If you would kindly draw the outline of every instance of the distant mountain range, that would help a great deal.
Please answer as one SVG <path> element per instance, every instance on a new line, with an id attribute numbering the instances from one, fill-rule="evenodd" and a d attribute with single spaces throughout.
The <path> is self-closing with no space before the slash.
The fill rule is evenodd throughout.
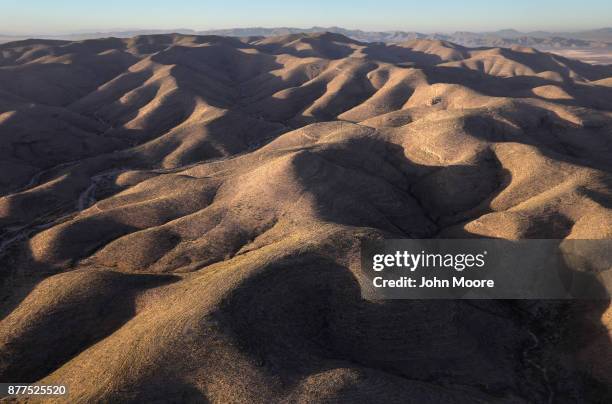
<path id="1" fill-rule="evenodd" d="M 0 34 L 0 42 L 6 42 L 24 39 L 31 37 L 51 39 L 80 40 L 107 37 L 115 37 L 124 38 L 142 35 L 149 35 L 173 32 L 184 34 L 203 35 L 214 35 L 247 37 L 260 36 L 265 37 L 300 33 L 329 32 L 338 33 L 363 42 L 399 42 L 416 39 L 437 39 L 453 42 L 464 46 L 475 47 L 483 46 L 508 47 L 516 45 L 533 47 L 541 49 L 570 48 L 612 48 L 612 28 L 605 28 L 575 32 L 550 32 L 542 31 L 522 32 L 512 29 L 507 29 L 490 32 L 472 32 L 438 33 L 429 34 L 409 31 L 370 31 L 354 30 L 337 27 L 320 27 L 316 26 L 309 28 L 295 28 L 291 27 L 263 28 L 259 27 L 226 29 L 199 31 L 188 29 L 164 30 L 140 30 L 97 32 L 87 32 L 71 33 L 60 35 L 22 35 Z"/>
<path id="2" fill-rule="evenodd" d="M 283 28 L 249 28 L 202 31 L 198 34 L 209 34 L 229 36 L 273 36 L 300 33 L 309 33 L 325 31 L 342 34 L 351 38 L 365 42 L 400 42 L 415 39 L 440 39 L 466 46 L 510 46 L 514 45 L 533 46 L 586 47 L 603 46 L 612 46 L 612 28 L 604 28 L 595 30 L 576 32 L 547 32 L 543 31 L 525 32 L 509 29 L 490 32 L 472 32 L 438 33 L 428 34 L 412 31 L 372 31 L 352 30 L 339 27 L 314 27 L 305 29 L 281 27 Z"/>

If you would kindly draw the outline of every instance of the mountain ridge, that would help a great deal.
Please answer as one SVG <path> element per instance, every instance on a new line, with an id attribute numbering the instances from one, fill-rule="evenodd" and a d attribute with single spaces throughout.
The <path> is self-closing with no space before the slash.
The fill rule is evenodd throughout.
<path id="1" fill-rule="evenodd" d="M 608 302 L 458 301 L 367 301 L 360 294 L 360 245 L 363 240 L 397 238 L 612 239 L 612 103 L 612 66 L 593 65 L 527 47 L 470 48 L 438 39 L 418 39 L 395 43 L 366 43 L 335 33 L 299 33 L 263 38 L 163 34 L 64 42 L 37 40 L 0 45 L 0 379 L 69 385 L 69 402 L 178 401 L 237 402 L 552 402 L 559 397 L 575 397 L 586 402 L 609 398 L 612 315 Z"/>
<path id="2" fill-rule="evenodd" d="M 436 32 L 432 33 L 424 33 L 413 31 L 392 30 L 388 31 L 366 31 L 358 29 L 348 29 L 340 27 L 326 27 L 314 26 L 310 28 L 280 27 L 271 28 L 255 27 L 200 30 L 187 29 L 123 30 L 118 30 L 56 34 L 36 34 L 32 36 L 44 39 L 64 39 L 68 40 L 91 39 L 110 36 L 121 37 L 130 37 L 138 35 L 145 35 L 175 33 L 190 35 L 252 36 L 275 36 L 296 33 L 311 33 L 328 31 L 341 34 L 367 42 L 407 40 L 412 39 L 440 39 L 445 38 L 452 42 L 456 42 L 463 36 L 469 36 L 477 38 L 495 38 L 499 40 L 509 40 L 519 38 L 541 39 L 557 37 L 569 40 L 580 40 L 585 41 L 575 43 L 589 43 L 586 41 L 612 43 L 612 28 L 604 28 L 570 32 L 527 31 L 523 32 L 512 29 L 505 29 L 494 31 L 473 32 L 467 31 L 457 31 L 453 33 Z M 30 36 L 6 33 L 0 33 L 0 37 L 26 38 Z"/>

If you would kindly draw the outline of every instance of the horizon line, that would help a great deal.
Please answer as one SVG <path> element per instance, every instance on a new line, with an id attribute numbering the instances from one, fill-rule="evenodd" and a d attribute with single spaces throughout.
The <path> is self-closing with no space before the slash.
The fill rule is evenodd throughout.
<path id="1" fill-rule="evenodd" d="M 576 33 L 612 29 L 612 26 L 606 26 L 583 29 L 556 31 L 558 30 L 535 29 L 522 31 L 511 27 L 502 28 L 491 30 L 471 30 L 467 29 L 451 30 L 423 30 L 393 29 L 381 30 L 377 29 L 349 28 L 338 26 L 324 26 L 315 25 L 308 27 L 288 26 L 246 26 L 242 27 L 236 26 L 224 28 L 209 28 L 205 29 L 183 28 L 135 28 L 105 28 L 86 30 L 47 32 L 0 32 L 0 36 L 13 36 L 17 37 L 30 35 L 51 36 L 65 36 L 95 34 L 102 34 L 147 31 L 161 31 L 165 33 L 182 33 L 179 31 L 188 31 L 197 34 L 202 32 L 234 30 L 265 29 L 284 29 L 311 30 L 316 28 L 327 29 L 340 29 L 349 31 L 353 31 L 389 33 L 393 32 L 412 33 L 435 34 L 443 34 L 467 32 L 480 34 L 487 33 L 494 33 L 506 31 L 512 31 L 527 34 L 536 32 L 555 33 Z"/>

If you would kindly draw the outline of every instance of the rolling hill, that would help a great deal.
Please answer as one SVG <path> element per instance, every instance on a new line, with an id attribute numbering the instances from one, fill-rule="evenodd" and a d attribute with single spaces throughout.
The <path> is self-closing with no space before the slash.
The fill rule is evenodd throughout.
<path id="1" fill-rule="evenodd" d="M 70 402 L 156 401 L 253 402 L 590 402 L 611 400 L 612 314 L 607 301 L 365 301 L 358 290 L 360 241 L 375 238 L 612 238 L 612 67 L 592 65 L 523 46 L 470 48 L 440 39 L 415 39 L 394 43 L 365 43 L 334 32 L 236 38 L 211 35 L 164 34 L 76 41 L 28 40 L 0 44 L 0 263 L 1 273 L 0 380 L 70 385 Z"/>

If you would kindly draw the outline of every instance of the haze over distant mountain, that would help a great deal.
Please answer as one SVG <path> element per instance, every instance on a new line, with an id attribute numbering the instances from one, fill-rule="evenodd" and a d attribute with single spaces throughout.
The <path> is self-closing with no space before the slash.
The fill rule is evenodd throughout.
<path id="1" fill-rule="evenodd" d="M 354 39 L 366 42 L 397 42 L 415 39 L 438 39 L 445 40 L 466 46 L 482 46 L 529 45 L 530 40 L 533 45 L 547 44 L 563 46 L 578 46 L 587 47 L 592 46 L 596 43 L 612 43 L 612 28 L 575 32 L 560 32 L 552 33 L 543 31 L 527 32 L 522 32 L 510 29 L 491 32 L 464 32 L 427 34 L 418 32 L 404 31 L 370 31 L 354 30 L 337 27 L 313 27 L 308 29 L 292 28 L 248 28 L 200 31 L 199 34 L 207 34 L 233 36 L 271 36 L 298 33 L 307 33 L 327 31 L 342 34 Z"/>
<path id="2" fill-rule="evenodd" d="M 32 34 L 32 36 L 0 33 L 0 37 L 4 40 L 12 40 L 30 38 L 77 40 L 111 37 L 127 38 L 139 35 L 148 35 L 168 33 L 177 33 L 189 35 L 216 35 L 242 37 L 257 36 L 273 36 L 303 33 L 331 32 L 341 34 L 351 38 L 366 42 L 395 42 L 416 39 L 441 39 L 467 46 L 500 46 L 504 43 L 510 45 L 514 44 L 529 45 L 530 40 L 534 45 L 545 44 L 584 47 L 600 44 L 612 44 L 612 28 L 605 28 L 573 32 L 554 32 L 538 31 L 522 32 L 511 29 L 507 29 L 489 32 L 478 32 L 460 31 L 453 33 L 422 33 L 414 31 L 367 31 L 334 27 L 315 27 L 308 28 L 283 27 L 271 28 L 256 27 L 244 28 L 218 29 L 199 31 L 183 28 L 167 30 L 156 29 L 152 30 L 120 30 L 89 32 L 79 32 L 63 34 Z"/>

